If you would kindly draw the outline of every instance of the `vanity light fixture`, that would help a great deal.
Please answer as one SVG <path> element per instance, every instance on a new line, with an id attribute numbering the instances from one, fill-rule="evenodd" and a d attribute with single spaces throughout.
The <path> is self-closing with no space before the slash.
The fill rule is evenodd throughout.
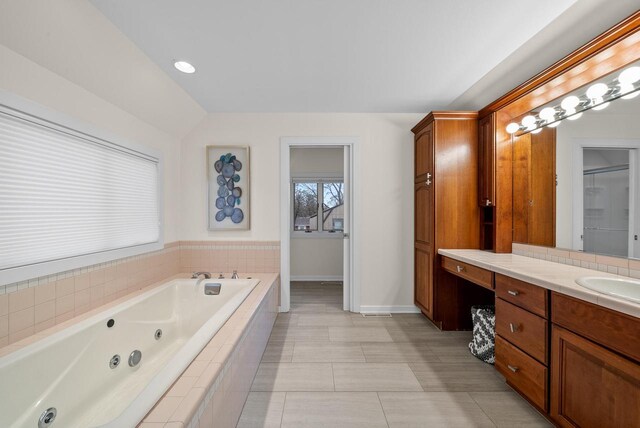
<path id="1" fill-rule="evenodd" d="M 512 122 L 513 123 L 509 123 L 506 128 L 507 133 L 512 134 L 513 134 L 519 131 L 520 130 L 520 126 L 518 123 Z"/>
<path id="2" fill-rule="evenodd" d="M 576 120 L 582 116 L 584 111 L 591 110 L 602 110 L 609 106 L 610 102 L 618 98 L 631 99 L 640 96 L 640 66 L 633 66 L 622 71 L 617 78 L 609 84 L 599 82 L 590 86 L 582 96 L 570 95 L 563 99 L 559 106 L 543 108 L 537 115 L 530 114 L 524 117 L 520 124 L 516 122 L 509 123 L 506 128 L 507 133 L 512 134 L 521 133 L 540 133 L 543 127 L 558 127 L 563 119 Z"/>
<path id="3" fill-rule="evenodd" d="M 195 67 L 191 64 L 185 61 L 175 61 L 174 63 L 174 67 L 178 70 L 182 72 L 187 74 L 191 74 L 195 73 Z"/>

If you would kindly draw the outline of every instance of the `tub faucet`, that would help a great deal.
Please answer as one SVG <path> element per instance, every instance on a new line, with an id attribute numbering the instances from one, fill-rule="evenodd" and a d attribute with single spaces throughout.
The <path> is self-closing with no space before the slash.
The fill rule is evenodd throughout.
<path id="1" fill-rule="evenodd" d="M 237 270 L 233 270 L 233 275 L 232 273 L 231 279 L 239 279 L 239 274 L 238 276 Z"/>
<path id="2" fill-rule="evenodd" d="M 194 279 L 200 278 L 198 277 L 203 274 L 205 279 L 209 279 L 211 278 L 211 274 L 208 272 L 194 272 L 191 278 Z"/>

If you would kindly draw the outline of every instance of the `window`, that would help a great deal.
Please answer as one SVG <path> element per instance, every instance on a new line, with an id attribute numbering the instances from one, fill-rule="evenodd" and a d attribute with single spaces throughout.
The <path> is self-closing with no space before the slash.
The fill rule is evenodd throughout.
<path id="1" fill-rule="evenodd" d="M 292 231 L 297 232 L 316 233 L 326 232 L 331 233 L 344 231 L 344 186 L 342 181 L 334 180 L 293 180 L 293 220 Z"/>
<path id="2" fill-rule="evenodd" d="M 0 105 L 0 284 L 5 284 L 125 257 L 162 248 L 161 209 L 161 162 L 158 156 L 141 149 L 133 149 L 92 136 L 68 127 L 72 120 L 67 118 L 64 126 Z"/>

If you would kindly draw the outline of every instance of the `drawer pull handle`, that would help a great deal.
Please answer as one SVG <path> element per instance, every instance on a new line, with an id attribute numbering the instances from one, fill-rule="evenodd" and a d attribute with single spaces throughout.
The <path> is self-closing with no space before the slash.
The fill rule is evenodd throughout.
<path id="1" fill-rule="evenodd" d="M 518 291 L 508 290 L 508 294 L 509 294 L 513 296 L 518 296 L 520 293 Z"/>
<path id="2" fill-rule="evenodd" d="M 511 332 L 513 333 L 518 332 L 519 328 L 518 324 L 509 323 L 510 329 Z"/>
<path id="3" fill-rule="evenodd" d="M 459 273 L 464 271 L 465 270 L 464 266 L 457 265 L 456 268 L 457 272 L 459 272 Z"/>
<path id="4" fill-rule="evenodd" d="M 518 367 L 510 366 L 512 365 L 507 365 L 508 368 L 514 373 L 516 373 L 519 369 Z"/>

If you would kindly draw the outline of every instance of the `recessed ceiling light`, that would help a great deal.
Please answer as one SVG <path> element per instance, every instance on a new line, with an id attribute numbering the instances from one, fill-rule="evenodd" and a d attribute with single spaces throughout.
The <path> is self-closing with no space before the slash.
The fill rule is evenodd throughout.
<path id="1" fill-rule="evenodd" d="M 191 74 L 195 72 L 195 67 L 189 63 L 185 61 L 178 61 L 174 62 L 174 67 L 178 70 L 184 73 Z"/>

